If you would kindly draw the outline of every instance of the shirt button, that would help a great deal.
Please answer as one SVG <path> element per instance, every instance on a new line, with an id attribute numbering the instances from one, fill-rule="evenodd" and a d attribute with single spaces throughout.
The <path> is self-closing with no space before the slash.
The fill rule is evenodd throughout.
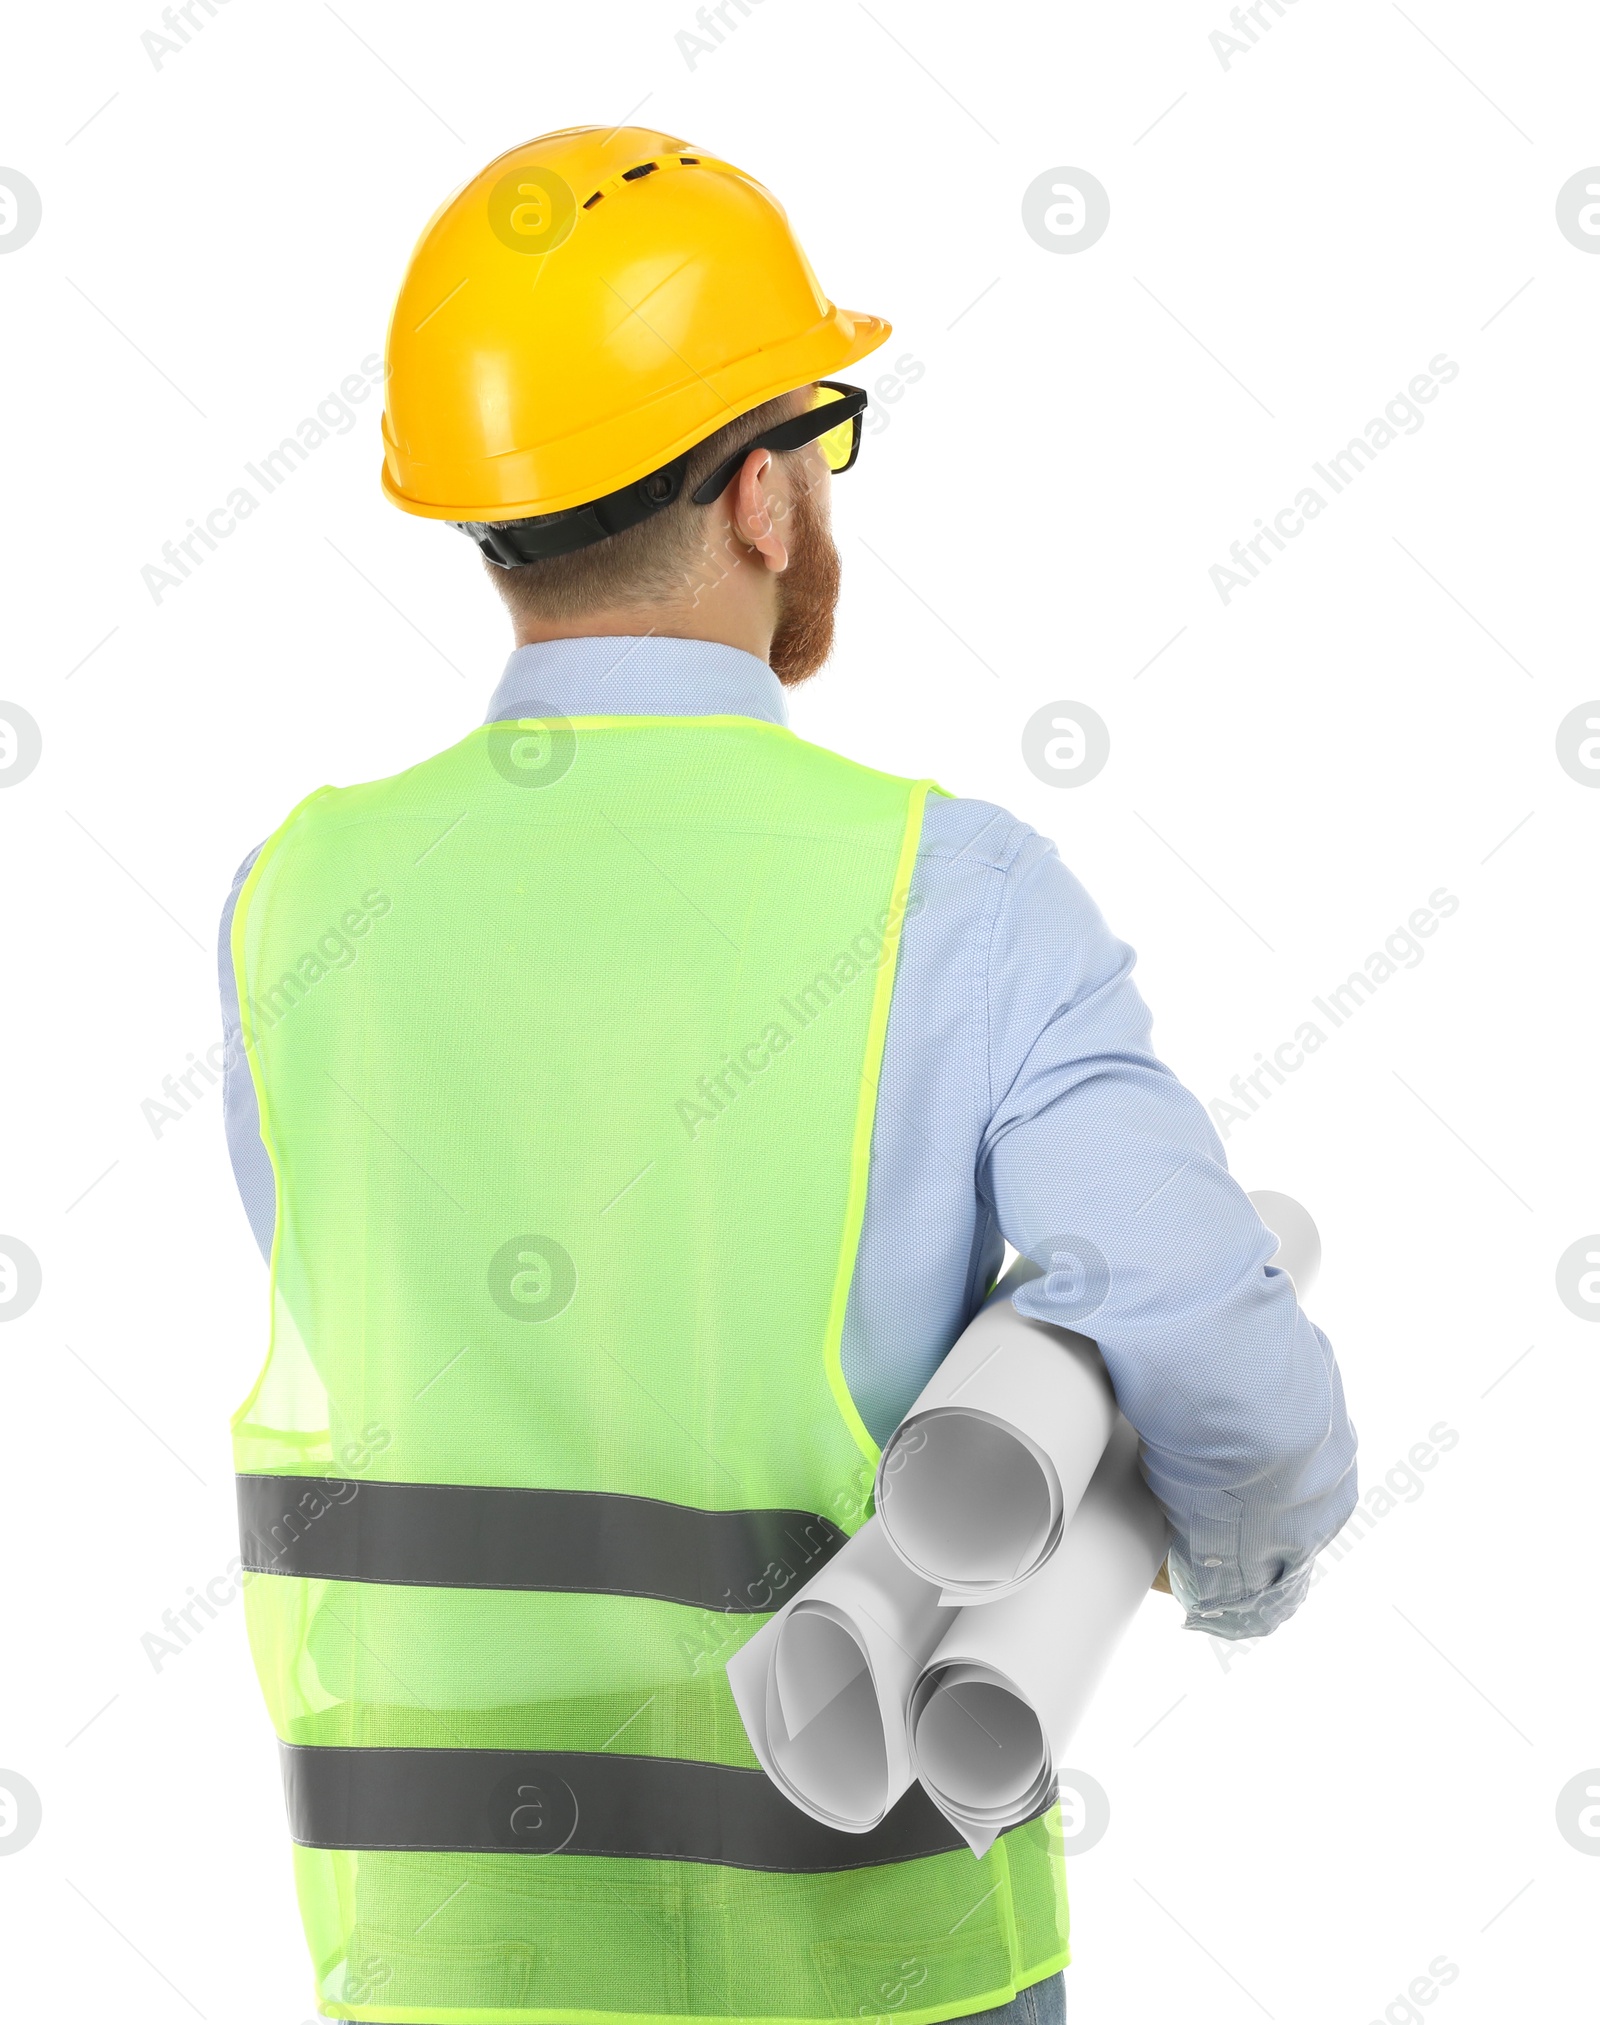
<path id="1" fill-rule="evenodd" d="M 1223 1565 L 1221 1557 L 1205 1557 L 1203 1565 L 1209 1568 L 1214 1568 Z"/>
<path id="2" fill-rule="evenodd" d="M 1200 1615 L 1205 1618 L 1215 1618 L 1220 1617 L 1223 1613 L 1219 1610 L 1202 1611 Z"/>

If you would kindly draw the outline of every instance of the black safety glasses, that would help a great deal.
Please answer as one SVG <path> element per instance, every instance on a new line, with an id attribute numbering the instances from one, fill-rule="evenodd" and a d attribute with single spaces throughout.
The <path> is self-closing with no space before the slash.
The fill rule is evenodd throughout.
<path id="1" fill-rule="evenodd" d="M 804 412 L 751 439 L 721 463 L 692 494 L 693 504 L 704 506 L 715 501 L 727 487 L 749 453 L 758 448 L 787 453 L 815 441 L 829 470 L 836 475 L 849 471 L 859 454 L 863 415 L 868 404 L 867 391 L 843 383 L 818 382 L 810 405 Z"/>

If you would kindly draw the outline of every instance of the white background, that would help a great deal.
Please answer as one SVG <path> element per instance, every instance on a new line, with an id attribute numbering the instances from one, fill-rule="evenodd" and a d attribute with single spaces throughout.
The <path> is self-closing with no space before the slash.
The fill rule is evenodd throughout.
<path id="1" fill-rule="evenodd" d="M 479 717 L 509 641 L 468 544 L 384 503 L 373 402 L 158 605 L 139 575 L 381 342 L 409 245 L 436 204 L 492 156 L 541 130 L 634 117 L 726 154 L 780 193 L 830 294 L 895 321 L 883 358 L 923 364 L 834 497 L 847 581 L 836 663 L 794 706 L 799 731 L 867 761 L 1004 803 L 1048 831 L 1140 959 L 1160 1049 L 1209 1102 L 1443 885 L 1460 910 L 1227 1144 L 1236 1173 L 1310 1207 L 1326 1250 L 1312 1311 L 1340 1353 L 1369 1487 L 1443 1420 L 1460 1442 L 1335 1566 L 1284 1632 L 1244 1653 L 1180 1631 L 1172 1604 L 1152 1598 L 1074 1749 L 1112 1798 L 1110 1833 L 1073 1865 L 1073 2021 L 1375 2021 L 1442 1954 L 1460 1971 L 1417 2015 L 1447 2024 L 1592 2015 L 1597 1864 L 1557 1833 L 1556 1794 L 1599 1759 L 1591 1543 L 1600 1335 L 1557 1298 L 1556 1259 L 1600 1224 L 1594 1173 L 1595 794 L 1556 764 L 1557 723 L 1600 692 L 1594 649 L 1596 300 L 1600 263 L 1556 230 L 1557 189 L 1600 158 L 1600 19 L 1585 5 L 1297 0 L 1225 68 L 1209 41 L 1223 8 L 762 0 L 690 68 L 688 2 L 598 7 L 229 0 L 157 68 L 141 44 L 155 5 L 15 9 L 0 84 L 0 159 L 43 193 L 42 229 L 0 262 L 5 695 L 43 727 L 41 765 L 1 797 L 8 990 L 0 1225 L 43 1260 L 43 1295 L 0 1333 L 6 1636 L 0 1760 L 43 1796 L 43 1829 L 0 1864 L 1 1970 L 23 2018 L 296 2025 L 311 2010 L 273 1751 L 235 1604 L 157 1672 L 140 1641 L 236 1552 L 226 1426 L 264 1343 L 264 1272 L 231 1189 L 215 1092 L 156 1137 L 140 1106 L 217 1038 L 214 923 L 237 862 L 311 786 L 380 776 L 456 739 Z M 1441 351 L 1460 376 L 1266 571 L 1224 605 L 1207 574 Z M 1019 755 L 1023 722 L 1054 700 L 1089 704 L 1111 729 L 1110 764 L 1075 791 L 1041 784 Z M 1111 194 L 1110 230 L 1068 258 L 1023 231 L 1023 190 L 1058 166 L 1090 170 Z"/>

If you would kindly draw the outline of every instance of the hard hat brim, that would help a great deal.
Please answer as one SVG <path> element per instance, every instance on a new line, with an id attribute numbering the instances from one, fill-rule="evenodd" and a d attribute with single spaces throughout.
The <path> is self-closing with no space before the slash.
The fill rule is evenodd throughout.
<path id="1" fill-rule="evenodd" d="M 891 335 L 892 325 L 880 317 L 830 307 L 827 317 L 793 339 L 690 376 L 646 406 L 529 450 L 512 450 L 493 460 L 493 475 L 504 481 L 493 498 L 462 499 L 443 468 L 430 475 L 413 455 L 404 459 L 409 483 L 403 488 L 395 473 L 399 458 L 386 429 L 382 487 L 393 504 L 416 516 L 454 522 L 492 523 L 570 510 L 641 479 L 752 408 L 789 391 L 834 374 L 877 349 Z"/>

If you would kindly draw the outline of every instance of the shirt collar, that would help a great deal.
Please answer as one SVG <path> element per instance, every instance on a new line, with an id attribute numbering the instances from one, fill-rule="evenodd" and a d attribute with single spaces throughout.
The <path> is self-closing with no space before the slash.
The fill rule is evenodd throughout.
<path id="1" fill-rule="evenodd" d="M 488 707 L 486 722 L 533 716 L 743 716 L 780 725 L 788 723 L 782 686 L 767 663 L 742 650 L 716 642 L 648 635 L 637 637 L 600 636 L 557 640 L 522 646 L 513 652 Z"/>

